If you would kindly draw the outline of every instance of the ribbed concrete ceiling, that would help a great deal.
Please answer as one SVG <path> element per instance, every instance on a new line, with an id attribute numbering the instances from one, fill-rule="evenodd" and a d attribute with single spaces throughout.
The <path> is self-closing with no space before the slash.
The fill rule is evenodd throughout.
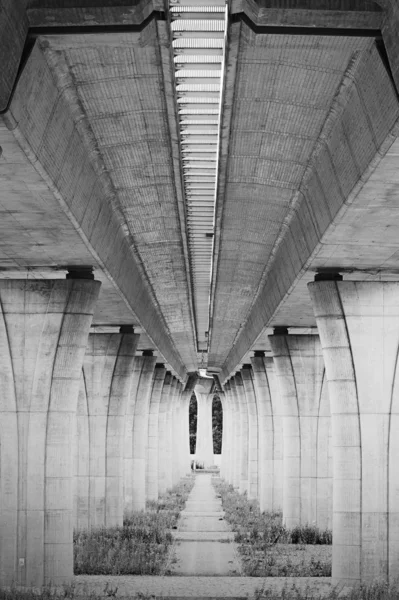
<path id="1" fill-rule="evenodd" d="M 245 25 L 236 25 L 235 36 L 231 36 L 230 43 L 239 46 L 225 181 L 219 188 L 220 234 L 218 262 L 216 266 L 209 362 L 212 367 L 221 368 L 237 337 L 244 327 L 251 308 L 264 282 L 264 277 L 278 237 L 284 233 L 284 220 L 291 205 L 295 200 L 308 162 L 329 112 L 334 97 L 344 80 L 346 72 L 352 68 L 360 54 L 367 51 L 374 42 L 365 38 L 279 35 L 257 35 Z"/>
<path id="2" fill-rule="evenodd" d="M 100 155 L 110 179 L 109 198 L 124 225 L 126 235 L 142 268 L 143 284 L 148 286 L 154 302 L 187 369 L 195 370 L 197 363 L 197 353 L 189 293 L 189 275 L 186 268 L 181 225 L 179 217 L 173 168 L 171 135 L 169 129 L 160 44 L 156 23 L 153 21 L 142 33 L 93 36 L 46 37 L 46 56 L 59 75 L 66 68 L 74 84 L 74 90 L 86 116 L 92 139 L 92 151 Z"/>

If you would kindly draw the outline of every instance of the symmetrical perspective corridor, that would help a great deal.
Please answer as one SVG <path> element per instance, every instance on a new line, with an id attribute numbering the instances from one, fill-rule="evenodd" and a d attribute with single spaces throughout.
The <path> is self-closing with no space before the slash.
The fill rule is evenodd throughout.
<path id="1" fill-rule="evenodd" d="M 125 516 L 144 509 L 190 472 L 189 403 L 194 394 L 198 404 L 196 462 L 212 468 L 212 401 L 216 393 L 223 405 L 222 478 L 266 511 L 281 511 L 285 527 L 310 524 L 333 531 L 332 582 L 353 585 L 378 580 L 394 582 L 399 575 L 399 0 L 39 0 L 0 0 L 0 507 L 0 586 L 39 586 L 73 581 L 73 531 L 121 526 Z M 197 528 L 201 507 L 192 507 L 192 527 Z M 214 503 L 210 490 L 200 492 Z"/>

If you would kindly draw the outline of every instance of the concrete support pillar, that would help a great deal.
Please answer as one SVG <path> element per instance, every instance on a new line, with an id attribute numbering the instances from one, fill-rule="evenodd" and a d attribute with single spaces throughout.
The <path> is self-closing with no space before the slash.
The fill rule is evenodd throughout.
<path id="1" fill-rule="evenodd" d="M 259 446 L 258 439 L 259 433 L 258 416 L 258 412 L 251 365 L 243 365 L 241 372 L 248 413 L 248 499 L 258 499 L 258 450 Z"/>
<path id="2" fill-rule="evenodd" d="M 76 434 L 74 447 L 75 453 L 75 528 L 110 527 L 123 524 L 123 444 L 124 422 L 132 375 L 133 362 L 139 336 L 134 334 L 132 328 L 121 328 L 132 332 L 122 333 L 94 333 L 89 335 L 83 366 L 78 405 Z"/>
<path id="3" fill-rule="evenodd" d="M 231 415 L 231 401 L 230 396 L 231 392 L 230 388 L 230 384 L 226 383 L 224 387 L 224 393 L 219 394 L 222 405 L 223 415 L 222 442 L 222 447 L 220 471 L 220 477 L 222 478 L 230 484 L 232 483 L 231 471 L 232 467 L 232 443 L 233 425 Z"/>
<path id="4" fill-rule="evenodd" d="M 152 392 L 150 400 L 148 431 L 148 441 L 146 473 L 147 481 L 146 485 L 147 489 L 147 500 L 157 500 L 159 495 L 159 468 L 158 464 L 159 456 L 159 417 L 160 405 L 165 378 L 166 373 L 166 369 L 163 364 L 156 364 Z"/>
<path id="5" fill-rule="evenodd" d="M 309 286 L 325 360 L 331 403 L 333 442 L 333 582 L 345 581 L 351 584 L 380 578 L 393 583 L 399 576 L 399 472 L 398 466 L 399 446 L 399 401 L 398 378 L 399 326 L 399 282 L 316 281 Z"/>
<path id="6" fill-rule="evenodd" d="M 200 392 L 196 390 L 197 406 L 197 430 L 196 459 L 199 463 L 203 463 L 205 468 L 213 466 L 214 462 L 213 453 L 212 413 L 213 394 L 208 394 Z"/>
<path id="7" fill-rule="evenodd" d="M 272 358 L 266 358 L 263 352 L 256 352 L 251 361 L 254 377 L 254 383 L 257 400 L 259 427 L 259 500 L 261 512 L 282 510 L 283 464 L 283 448 L 282 417 L 278 413 L 278 397 L 276 393 L 277 382 L 273 381 L 274 377 L 274 366 Z M 274 383 L 274 394 L 273 401 L 271 391 Z"/>
<path id="8" fill-rule="evenodd" d="M 176 485 L 179 481 L 181 476 L 182 442 L 182 417 L 181 402 L 183 390 L 183 385 L 178 380 L 175 398 L 172 409 L 172 486 Z"/>
<path id="9" fill-rule="evenodd" d="M 145 510 L 147 494 L 146 485 L 146 465 L 148 441 L 149 408 L 153 385 L 156 359 L 150 350 L 143 352 L 143 356 L 138 359 L 142 364 L 134 409 L 133 432 L 133 449 L 132 453 L 133 461 L 133 477 L 132 510 Z"/>
<path id="10" fill-rule="evenodd" d="M 94 308 L 101 283 L 88 279 L 46 280 L 0 280 L 0 346 L 1 350 L 0 373 L 1 390 L 0 401 L 0 581 L 3 586 L 17 585 L 38 587 L 48 583 L 58 584 L 73 577 L 73 460 L 72 445 L 81 370 Z"/>
<path id="11" fill-rule="evenodd" d="M 171 489 L 173 485 L 173 413 L 174 405 L 177 399 L 178 391 L 178 381 L 173 375 L 171 384 L 171 388 L 168 399 L 166 413 L 166 451 L 164 459 L 165 461 L 165 479 L 166 489 Z"/>
<path id="12" fill-rule="evenodd" d="M 192 390 L 187 390 L 182 393 L 181 400 L 181 429 L 182 433 L 181 440 L 181 447 L 180 476 L 183 477 L 190 473 L 191 467 L 189 436 L 189 406 Z"/>
<path id="13" fill-rule="evenodd" d="M 158 433 L 159 437 L 158 450 L 158 491 L 160 495 L 166 492 L 167 486 L 167 463 L 166 459 L 167 453 L 167 410 L 172 387 L 172 374 L 168 371 L 166 371 L 160 402 L 158 425 Z"/>
<path id="14" fill-rule="evenodd" d="M 241 434 L 242 425 L 241 422 L 241 416 L 237 393 L 236 392 L 236 387 L 234 378 L 229 379 L 230 393 L 233 409 L 233 439 L 232 466 L 232 484 L 234 488 L 238 490 L 240 486 L 241 464 L 242 441 Z"/>
<path id="15" fill-rule="evenodd" d="M 331 479 L 329 475 L 329 467 L 325 453 L 318 457 L 318 437 L 319 419 L 321 411 L 325 414 L 328 399 L 323 356 L 318 335 L 301 335 L 275 334 L 269 338 L 274 357 L 284 411 L 283 423 L 284 441 L 284 480 L 283 519 L 286 526 L 292 527 L 298 524 L 315 524 L 320 527 L 325 525 L 328 502 L 331 495 Z"/>
<path id="16" fill-rule="evenodd" d="M 245 393 L 241 373 L 237 373 L 234 377 L 234 386 L 232 386 L 233 391 L 236 395 L 240 413 L 240 438 L 241 442 L 240 447 L 240 472 L 239 489 L 240 493 L 248 492 L 248 468 L 249 462 L 248 458 L 249 442 L 248 415 L 248 411 Z"/>
<path id="17" fill-rule="evenodd" d="M 133 368 L 130 391 L 126 408 L 124 435 L 124 514 L 129 515 L 133 510 L 133 494 L 134 482 L 133 455 L 133 428 L 135 407 L 136 399 L 142 367 L 142 358 L 136 356 L 133 362 Z"/>

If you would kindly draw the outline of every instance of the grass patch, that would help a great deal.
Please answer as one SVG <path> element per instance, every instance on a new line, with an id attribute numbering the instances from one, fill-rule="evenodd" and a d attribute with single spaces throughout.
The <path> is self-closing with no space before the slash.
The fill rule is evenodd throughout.
<path id="1" fill-rule="evenodd" d="M 173 541 L 170 530 L 175 527 L 181 511 L 194 484 L 194 476 L 182 480 L 179 484 L 155 501 L 147 502 L 147 512 L 138 511 L 125 516 L 123 527 L 105 528 L 78 531 L 74 531 L 74 572 L 77 576 L 81 574 L 92 575 L 151 575 L 164 574 L 169 548 Z"/>
<path id="2" fill-rule="evenodd" d="M 221 497 L 226 519 L 236 533 L 235 540 L 239 545 L 239 551 L 241 555 L 244 574 L 248 576 L 271 577 L 331 577 L 332 547 L 332 535 L 330 530 L 320 531 L 317 527 L 309 525 L 298 526 L 290 530 L 283 526 L 281 512 L 267 512 L 261 513 L 257 501 L 247 499 L 246 494 L 241 494 L 235 491 L 233 487 L 219 479 L 214 478 L 213 483 L 217 494 Z"/>

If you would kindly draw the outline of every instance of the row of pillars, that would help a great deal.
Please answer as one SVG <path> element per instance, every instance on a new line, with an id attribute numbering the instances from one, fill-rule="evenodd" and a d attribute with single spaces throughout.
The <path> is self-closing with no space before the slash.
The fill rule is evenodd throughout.
<path id="1" fill-rule="evenodd" d="M 1 585 L 41 586 L 46 583 L 59 584 L 73 577 L 73 529 L 121 526 L 125 515 L 145 508 L 147 500 L 155 500 L 190 470 L 188 406 L 192 390 L 183 386 L 148 350 L 136 357 L 139 336 L 130 327 L 122 326 L 119 333 L 89 333 L 100 285 L 90 273 L 79 272 L 77 280 L 71 273 L 66 280 L 1 280 L 0 285 L 0 579 Z"/>
<path id="2" fill-rule="evenodd" d="M 257 351 L 251 361 L 225 383 L 222 398 L 224 413 L 222 476 L 238 490 L 258 499 L 262 511 L 282 510 L 284 523 L 289 527 L 308 524 L 333 530 L 333 581 L 353 584 L 379 578 L 393 583 L 399 576 L 399 393 L 398 375 L 399 337 L 399 283 L 343 281 L 341 276 L 318 276 L 309 288 L 319 335 L 288 335 L 288 330 L 279 326 L 269 338 L 272 356 Z"/>

